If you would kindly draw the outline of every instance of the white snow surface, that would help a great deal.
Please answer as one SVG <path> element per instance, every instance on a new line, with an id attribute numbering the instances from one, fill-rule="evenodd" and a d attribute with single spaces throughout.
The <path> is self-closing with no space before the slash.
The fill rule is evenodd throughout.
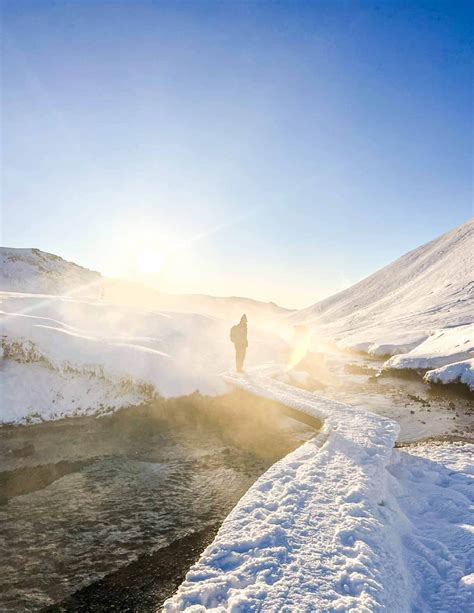
<path id="1" fill-rule="evenodd" d="M 0 289 L 16 292 L 26 292 L 48 294 L 64 294 L 72 292 L 79 296 L 99 297 L 101 290 L 101 277 L 100 273 L 86 269 L 74 263 L 67 261 L 56 255 L 40 251 L 39 249 L 0 247 Z"/>
<path id="2" fill-rule="evenodd" d="M 435 332 L 424 341 L 407 353 L 394 356 L 385 363 L 384 368 L 403 369 L 417 369 L 424 370 L 438 367 L 455 362 L 466 359 L 474 355 L 474 324 L 468 324 L 446 329 L 442 329 Z"/>
<path id="3" fill-rule="evenodd" d="M 351 338 L 353 343 L 392 343 L 393 337 L 396 343 L 405 344 L 404 340 L 409 336 L 418 339 L 437 329 L 473 322 L 474 268 L 474 217 L 463 224 L 432 241 L 410 252 L 353 286 L 289 317 L 292 322 L 317 326 L 318 333 L 349 343 Z"/>
<path id="4" fill-rule="evenodd" d="M 470 390 L 474 391 L 474 358 L 469 360 L 465 360 L 446 365 L 426 372 L 424 376 L 424 380 L 429 383 L 439 383 L 446 384 L 461 383 L 467 386 Z"/>
<path id="5" fill-rule="evenodd" d="M 233 349 L 229 339 L 229 324 L 221 319 L 194 314 L 165 312 L 140 309 L 88 299 L 3 292 L 0 296 L 2 300 L 2 336 L 3 358 L 1 422 L 12 422 L 28 419 L 33 414 L 42 418 L 62 417 L 80 412 L 90 412 L 94 407 L 115 409 L 148 399 L 155 393 L 165 396 L 179 396 L 197 391 L 215 394 L 226 390 L 220 374 L 233 363 Z M 282 353 L 282 359 L 286 359 L 285 344 L 276 337 L 256 330 L 249 326 L 252 349 L 248 363 L 258 364 Z M 17 377 L 18 370 L 11 362 L 36 364 L 36 372 L 42 373 L 38 379 Z M 68 404 L 64 395 L 64 376 L 72 383 L 66 397 L 76 402 Z M 97 383 L 96 398 L 86 391 Z M 54 407 L 47 408 L 50 398 L 59 398 Z M 89 380 L 90 384 L 82 386 L 78 384 L 80 378 Z M 33 386 L 36 402 L 34 406 L 30 382 Z M 116 392 L 111 392 L 114 383 Z"/>
<path id="6" fill-rule="evenodd" d="M 474 218 L 432 241 L 408 253 L 389 265 L 351 287 L 312 306 L 289 316 L 288 323 L 308 326 L 312 333 L 313 349 L 330 341 L 341 347 L 380 356 L 396 356 L 389 360 L 386 367 L 420 369 L 435 368 L 470 357 L 474 350 L 472 328 L 474 321 Z"/>
<path id="7" fill-rule="evenodd" d="M 397 370 L 404 369 L 428 370 L 423 379 L 428 383 L 449 384 L 457 382 L 466 385 L 470 390 L 474 390 L 474 323 L 436 331 L 424 341 L 407 353 L 394 356 L 384 363 L 384 370 L 393 369 Z"/>
<path id="8" fill-rule="evenodd" d="M 354 611 L 360 612 L 387 611 L 468 611 L 473 603 L 474 531 L 470 506 L 474 500 L 472 455 L 474 446 L 465 444 L 417 446 L 406 451 L 392 449 L 399 429 L 395 422 L 367 412 L 329 401 L 270 378 L 267 372 L 241 376 L 227 375 L 227 381 L 257 395 L 267 397 L 324 420 L 323 429 L 317 436 L 271 467 L 250 489 L 226 519 L 215 539 L 188 573 L 177 593 L 165 603 L 165 612 L 190 611 Z"/>
<path id="9" fill-rule="evenodd" d="M 113 408 L 141 404 L 147 397 L 143 390 L 129 382 L 117 382 L 98 377 L 91 373 L 65 372 L 48 367 L 40 362 L 32 363 L 22 363 L 8 359 L 3 361 L 0 374 L 1 421 L 12 423 L 32 423 L 40 421 L 59 419 L 66 416 L 99 415 L 107 413 Z"/>

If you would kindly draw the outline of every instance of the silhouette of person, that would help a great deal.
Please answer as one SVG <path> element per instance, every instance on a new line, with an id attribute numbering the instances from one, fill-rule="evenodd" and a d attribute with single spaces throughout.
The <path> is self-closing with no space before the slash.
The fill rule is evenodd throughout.
<path id="1" fill-rule="evenodd" d="M 243 364 L 248 346 L 247 333 L 247 316 L 243 314 L 239 323 L 231 328 L 230 335 L 230 340 L 234 343 L 236 355 L 236 368 L 237 372 L 243 372 Z"/>

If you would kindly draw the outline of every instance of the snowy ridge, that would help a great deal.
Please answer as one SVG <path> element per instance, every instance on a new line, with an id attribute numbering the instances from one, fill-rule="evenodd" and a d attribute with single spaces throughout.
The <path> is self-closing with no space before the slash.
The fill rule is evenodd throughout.
<path id="1" fill-rule="evenodd" d="M 378 356 L 395 356 L 386 363 L 386 368 L 423 370 L 436 368 L 471 357 L 474 350 L 474 219 L 470 219 L 460 226 L 432 241 L 408 253 L 389 265 L 351 287 L 289 317 L 289 323 L 310 326 L 316 350 L 320 340 L 336 343 L 341 348 L 359 351 Z M 432 377 L 431 382 L 442 380 Z"/>
<path id="2" fill-rule="evenodd" d="M 242 377 L 227 375 L 225 380 L 252 393 L 273 399 L 326 421 L 320 434 L 274 465 L 255 483 L 224 522 L 214 542 L 191 569 L 175 596 L 165 603 L 165 611 L 351 611 L 370 612 L 382 610 L 402 612 L 430 610 L 458 611 L 467 610 L 472 597 L 474 562 L 468 554 L 474 544 L 473 531 L 467 530 L 472 500 L 472 445 L 454 447 L 444 454 L 421 447 L 419 456 L 435 456 L 436 462 L 392 450 L 399 426 L 393 421 L 317 397 L 256 373 Z M 428 477 L 420 498 L 418 483 L 425 479 L 424 470 Z"/>
<path id="3" fill-rule="evenodd" d="M 0 247 L 0 288 L 4 290 L 48 294 L 66 294 L 74 291 L 75 295 L 100 297 L 102 277 L 100 273 L 87 269 L 53 254 L 47 253 L 37 249 L 28 249 Z"/>
<path id="4" fill-rule="evenodd" d="M 404 326 L 408 325 L 410 331 L 416 332 L 473 322 L 472 301 L 474 293 L 474 218 L 442 236 L 412 251 L 351 287 L 291 316 L 290 319 L 296 323 L 318 325 L 322 333 L 327 326 L 327 332 L 346 337 L 364 331 L 366 336 L 365 342 L 376 343 L 380 337 L 378 333 L 381 329 L 388 329 L 392 334 L 405 332 Z"/>
<path id="5" fill-rule="evenodd" d="M 7 292 L 16 292 L 63 296 L 67 295 L 95 300 L 99 299 L 116 304 L 150 308 L 183 313 L 195 313 L 229 320 L 239 320 L 244 311 L 253 322 L 261 325 L 267 325 L 274 320 L 288 315 L 291 311 L 271 302 L 264 302 L 243 297 L 220 297 L 195 294 L 176 294 L 164 293 L 153 287 L 137 282 L 120 279 L 111 279 L 60 257 L 37 249 L 24 249 L 0 247 L 0 290 Z"/>

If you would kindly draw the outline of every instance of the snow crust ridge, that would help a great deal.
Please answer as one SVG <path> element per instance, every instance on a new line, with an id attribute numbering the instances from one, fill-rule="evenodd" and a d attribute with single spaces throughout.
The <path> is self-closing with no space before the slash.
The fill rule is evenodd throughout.
<path id="1" fill-rule="evenodd" d="M 190 571 L 176 595 L 165 603 L 165 611 L 243 610 L 282 611 L 339 610 L 344 611 L 409 610 L 411 590 L 396 533 L 388 524 L 394 520 L 383 506 L 387 485 L 387 468 L 399 428 L 394 421 L 328 400 L 254 373 L 243 377 L 227 374 L 225 380 L 251 393 L 269 398 L 324 420 L 324 426 L 317 436 L 272 466 L 251 488 L 224 522 L 214 542 Z"/>

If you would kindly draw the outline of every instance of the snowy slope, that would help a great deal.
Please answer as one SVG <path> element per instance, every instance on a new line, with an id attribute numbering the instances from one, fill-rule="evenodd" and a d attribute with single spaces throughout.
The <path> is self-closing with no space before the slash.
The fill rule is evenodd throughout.
<path id="1" fill-rule="evenodd" d="M 95 408 L 114 409 L 147 399 L 156 393 L 166 396 L 177 396 L 194 392 L 217 393 L 226 391 L 220 373 L 231 366 L 234 358 L 229 336 L 229 324 L 223 320 L 196 314 L 164 312 L 110 304 L 98 300 L 13 293 L 0 293 L 3 302 L 1 338 L 4 357 L 1 421 L 8 422 L 25 420 L 33 414 L 45 419 L 90 412 Z M 249 338 L 252 345 L 247 362 L 257 364 L 271 359 L 286 361 L 286 345 L 276 337 L 257 330 L 250 321 Z M 36 378 L 18 375 L 20 369 L 11 362 L 35 367 Z M 68 390 L 64 378 L 71 382 Z M 55 398 L 54 407 L 47 403 Z"/>
<path id="2" fill-rule="evenodd" d="M 470 509 L 473 499 L 472 445 L 424 446 L 406 452 L 392 449 L 399 428 L 394 421 L 332 402 L 255 373 L 244 377 L 229 376 L 228 380 L 252 393 L 273 399 L 325 420 L 322 433 L 273 466 L 255 483 L 224 522 L 214 542 L 191 569 L 176 595 L 165 603 L 165 611 L 325 611 L 394 611 L 401 613 L 415 611 L 468 611 L 473 601 L 474 575 L 474 534 Z"/>
<path id="3" fill-rule="evenodd" d="M 101 286 L 101 275 L 97 272 L 92 271 L 65 260 L 58 256 L 35 249 L 21 249 L 0 247 L 0 290 L 50 294 L 66 294 L 72 292 L 80 296 L 100 296 Z"/>
<path id="4" fill-rule="evenodd" d="M 244 311 L 251 320 L 260 325 L 288 315 L 290 311 L 270 302 L 268 303 L 241 297 L 222 297 L 188 294 L 166 294 L 140 283 L 118 279 L 110 279 L 59 257 L 36 249 L 20 249 L 0 247 L 0 290 L 13 292 L 36 293 L 51 295 L 69 295 L 99 299 L 118 304 L 188 313 L 196 313 L 238 322 Z"/>
<path id="5" fill-rule="evenodd" d="M 471 357 L 474 351 L 474 219 L 470 219 L 460 226 L 425 245 L 408 253 L 389 265 L 350 288 L 288 317 L 289 324 L 307 325 L 312 335 L 312 345 L 316 348 L 324 342 L 332 342 L 342 348 L 355 350 L 378 356 L 394 356 L 384 364 L 386 369 L 432 369 Z M 457 380 L 474 387 L 470 371 L 464 371 L 463 377 Z M 426 377 L 429 382 L 444 382 L 443 377 Z"/>
<path id="6" fill-rule="evenodd" d="M 390 352 L 389 344 L 395 345 L 394 350 L 400 345 L 415 343 L 436 329 L 473 322 L 474 318 L 474 219 L 470 219 L 462 225 L 434 240 L 408 253 L 389 265 L 351 287 L 291 316 L 290 321 L 296 324 L 309 324 L 316 327 L 318 334 L 341 341 L 346 345 L 366 350 L 372 346 L 372 352 L 382 353 L 377 345 L 385 345 L 383 352 Z"/>

